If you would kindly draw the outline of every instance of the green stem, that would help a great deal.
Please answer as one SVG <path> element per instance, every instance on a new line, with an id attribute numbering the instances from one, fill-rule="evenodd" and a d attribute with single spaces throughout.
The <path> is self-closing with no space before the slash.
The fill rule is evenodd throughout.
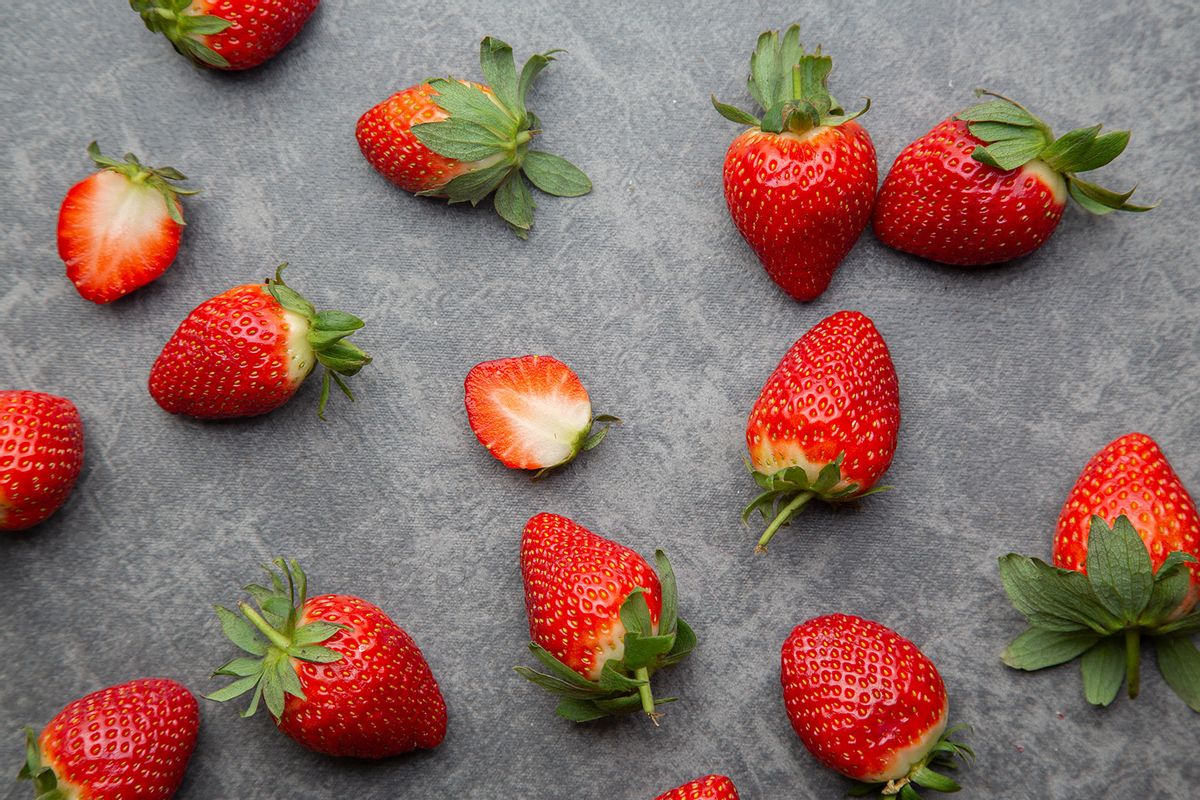
<path id="1" fill-rule="evenodd" d="M 1132 699 L 1137 697 L 1140 689 L 1140 630 L 1135 627 L 1125 629 L 1126 661 L 1126 673 L 1128 696 Z"/>
<path id="2" fill-rule="evenodd" d="M 239 609 L 246 617 L 272 644 L 282 650 L 286 650 L 291 646 L 291 642 L 276 630 L 256 611 L 248 603 L 240 602 Z"/>
<path id="3" fill-rule="evenodd" d="M 656 726 L 658 725 L 658 718 L 662 715 L 655 710 L 655 705 L 650 683 L 650 677 L 648 668 L 644 667 L 635 670 L 635 678 L 643 682 L 638 690 L 643 710 Z"/>
<path id="4" fill-rule="evenodd" d="M 761 536 L 756 547 L 756 552 L 765 553 L 769 542 L 778 530 L 789 521 L 792 516 L 800 510 L 816 495 L 812 492 L 801 492 L 779 512 Z"/>

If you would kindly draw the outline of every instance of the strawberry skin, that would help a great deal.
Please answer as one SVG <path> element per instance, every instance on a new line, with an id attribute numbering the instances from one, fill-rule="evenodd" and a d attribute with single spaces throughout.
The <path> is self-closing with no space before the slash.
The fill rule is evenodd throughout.
<path id="1" fill-rule="evenodd" d="M 763 492 L 746 510 L 744 517 L 757 510 L 764 512 L 785 500 L 788 505 L 775 517 L 759 544 L 762 550 L 781 525 L 813 498 L 835 501 L 850 500 L 870 492 L 891 464 L 896 448 L 900 417 L 898 381 L 887 345 L 870 319 L 857 311 L 840 311 L 819 322 L 793 345 L 763 387 L 749 417 L 746 434 L 750 465 Z"/>
<path id="2" fill-rule="evenodd" d="M 1156 572 L 1171 552 L 1182 551 L 1200 560 L 1200 517 L 1194 502 L 1155 441 L 1142 433 L 1129 433 L 1106 445 L 1088 462 L 1062 507 L 1054 540 L 1053 563 L 1061 568 L 1087 573 L 1088 541 L 1092 517 L 1098 516 L 1111 526 L 1122 515 L 1128 518 L 1147 547 L 1153 568 Z M 1200 564 L 1193 562 L 1187 565 L 1191 575 L 1191 589 L 1173 616 L 1179 616 L 1191 610 L 1200 598 Z"/>
<path id="3" fill-rule="evenodd" d="M 68 499 L 82 467 L 84 452 L 84 433 L 82 421 L 74 404 L 66 398 L 33 391 L 0 391 L 0 531 L 17 531 L 29 528 L 46 520 Z"/>
<path id="4" fill-rule="evenodd" d="M 243 70 L 258 66 L 277 55 L 299 33 L 319 4 L 319 0 L 130 0 L 131 7 L 140 14 L 148 30 L 165 34 L 177 51 L 198 65 L 227 70 Z"/>
<path id="5" fill-rule="evenodd" d="M 27 762 L 19 777 L 34 781 L 35 795 L 48 800 L 166 800 L 174 795 L 181 782 L 196 742 L 199 724 L 198 703 L 184 686 L 168 679 L 141 679 L 97 691 L 67 705 L 46 727 L 37 739 L 30 730 Z"/>
<path id="6" fill-rule="evenodd" d="M 727 776 L 712 774 L 692 781 L 658 796 L 655 800 L 739 800 L 739 795 L 733 783 Z"/>

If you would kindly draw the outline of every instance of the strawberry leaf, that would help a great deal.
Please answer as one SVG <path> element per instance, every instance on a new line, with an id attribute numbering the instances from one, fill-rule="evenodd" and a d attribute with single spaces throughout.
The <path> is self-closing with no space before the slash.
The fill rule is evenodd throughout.
<path id="1" fill-rule="evenodd" d="M 539 127 L 535 117 L 527 113 L 526 105 L 528 92 L 537 76 L 554 60 L 553 55 L 564 51 L 560 49 L 554 49 L 544 53 L 532 55 L 523 66 L 518 82 L 517 95 L 518 109 L 525 118 L 529 127 L 535 128 Z"/>
<path id="2" fill-rule="evenodd" d="M 511 158 L 506 158 L 488 167 L 471 171 L 458 176 L 441 188 L 418 193 L 424 195 L 446 197 L 450 203 L 468 202 L 475 206 L 493 192 L 514 169 L 515 163 Z"/>
<path id="3" fill-rule="evenodd" d="M 416 124 L 411 126 L 410 131 L 419 141 L 431 150 L 445 157 L 464 162 L 475 162 L 506 151 L 508 144 L 494 132 L 481 124 L 465 119 L 451 117 L 442 121 Z"/>
<path id="4" fill-rule="evenodd" d="M 1168 555 L 1155 574 L 1149 602 L 1139 618 L 1139 624 L 1153 627 L 1165 621 L 1183 602 L 1190 588 L 1190 574 L 1187 564 L 1196 561 L 1195 557 L 1181 551 L 1173 551 Z"/>
<path id="5" fill-rule="evenodd" d="M 1098 600 L 1113 616 L 1125 623 L 1131 623 L 1137 619 L 1149 602 L 1153 585 L 1153 572 L 1148 550 L 1127 517 L 1121 515 L 1111 528 L 1101 517 L 1093 515 L 1087 545 L 1087 575 Z"/>
<path id="6" fill-rule="evenodd" d="M 637 692 L 647 681 L 630 678 L 622 674 L 613 666 L 613 662 L 609 661 L 603 667 L 598 681 L 600 688 L 608 692 L 617 693 Z"/>
<path id="7" fill-rule="evenodd" d="M 690 654 L 697 644 L 697 639 L 693 629 L 682 619 L 678 619 L 674 645 L 670 652 L 662 661 L 662 666 L 670 666 L 680 663 Z"/>
<path id="8" fill-rule="evenodd" d="M 254 629 L 244 620 L 222 606 L 214 606 L 225 636 L 238 647 L 251 655 L 262 656 L 267 653 L 267 644 L 259 638 Z"/>
<path id="9" fill-rule="evenodd" d="M 678 616 L 678 600 L 676 579 L 672 565 L 663 550 L 657 549 L 655 553 L 656 572 L 659 578 L 661 590 L 661 606 L 659 624 L 659 635 L 672 635 L 676 631 Z"/>
<path id="10" fill-rule="evenodd" d="M 540 151 L 531 150 L 526 153 L 522 166 L 525 175 L 538 189 L 550 195 L 562 197 L 574 197 L 584 195 L 591 191 L 592 185 L 585 173 L 564 158 Z"/>
<path id="11" fill-rule="evenodd" d="M 1125 647 L 1123 637 L 1115 636 L 1103 639 L 1085 653 L 1081 661 L 1081 668 L 1085 697 L 1092 705 L 1107 706 L 1113 702 L 1126 675 Z"/>
<path id="12" fill-rule="evenodd" d="M 573 698 L 562 698 L 556 708 L 556 714 L 573 722 L 579 723 L 597 720 L 609 716 L 610 712 L 602 710 L 592 701 Z"/>
<path id="13" fill-rule="evenodd" d="M 480 65 L 485 79 L 503 105 L 512 110 L 519 109 L 518 92 L 518 85 L 513 52 L 510 46 L 503 42 L 488 35 L 480 43 Z"/>
<path id="14" fill-rule="evenodd" d="M 503 108 L 495 102 L 479 87 L 452 79 L 439 78 L 428 81 L 429 85 L 437 94 L 433 102 L 453 118 L 467 119 L 489 129 L 501 140 L 509 140 L 515 137 L 518 131 L 518 121 L 514 112 Z"/>
<path id="15" fill-rule="evenodd" d="M 1086 577 L 1077 572 L 1055 568 L 1039 560 L 1016 554 L 1009 554 L 999 559 L 1001 581 L 1014 607 L 1027 618 L 1031 625 L 1052 631 L 1071 632 L 1091 630 L 1101 635 L 1108 635 L 1120 629 L 1120 621 L 1101 605 Z"/>
<path id="16" fill-rule="evenodd" d="M 1029 671 L 1038 670 L 1070 661 L 1087 651 L 1099 640 L 1099 636 L 1091 631 L 1073 632 L 1052 631 L 1034 627 L 1030 627 L 1013 641 L 1005 650 L 1001 657 L 1002 661 L 1010 667 Z"/>
<path id="17" fill-rule="evenodd" d="M 651 616 L 645 597 L 644 590 L 640 588 L 636 588 L 630 593 L 622 604 L 619 613 L 621 621 L 625 628 L 627 634 L 631 633 L 648 636 L 653 635 Z"/>
<path id="18" fill-rule="evenodd" d="M 719 114 L 729 120 L 738 124 L 750 126 L 759 126 L 761 122 L 759 118 L 734 106 L 720 102 L 714 95 L 710 97 L 712 104 Z"/>
<path id="19" fill-rule="evenodd" d="M 507 176 L 496 191 L 493 200 L 496 211 L 513 229 L 520 238 L 527 238 L 529 230 L 532 226 L 536 206 L 520 172 L 515 170 Z"/>
<path id="20" fill-rule="evenodd" d="M 231 683 L 212 693 L 205 695 L 206 699 L 218 702 L 224 702 L 239 697 L 257 686 L 262 676 L 261 668 L 257 673 L 240 679 Z"/>
<path id="21" fill-rule="evenodd" d="M 1158 667 L 1164 679 L 1176 693 L 1193 711 L 1200 712 L 1200 652 L 1192 642 L 1183 635 L 1158 638 L 1155 643 Z"/>
<path id="22" fill-rule="evenodd" d="M 1041 124 L 1029 111 L 1006 99 L 996 99 L 978 104 L 967 109 L 957 115 L 958 119 L 968 122 L 993 122 L 1025 127 L 1033 127 Z"/>
<path id="23" fill-rule="evenodd" d="M 1152 634 L 1159 636 L 1175 634 L 1189 634 L 1200 631 L 1200 611 L 1195 611 L 1184 616 L 1157 626 L 1152 630 Z"/>
<path id="24" fill-rule="evenodd" d="M 655 636 L 642 636 L 635 634 L 627 633 L 624 640 L 625 648 L 622 663 L 627 669 L 632 670 L 658 666 L 662 656 L 668 654 L 672 649 L 676 639 L 675 635 Z"/>

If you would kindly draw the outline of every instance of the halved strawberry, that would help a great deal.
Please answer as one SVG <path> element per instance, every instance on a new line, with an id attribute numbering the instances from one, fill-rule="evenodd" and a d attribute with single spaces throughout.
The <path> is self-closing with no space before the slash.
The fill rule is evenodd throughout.
<path id="1" fill-rule="evenodd" d="M 172 264 L 178 251 L 184 221 L 178 196 L 194 194 L 198 191 L 179 188 L 172 183 L 187 178 L 172 167 L 153 168 L 143 165 L 134 154 L 126 153 L 122 162 L 102 155 L 95 141 L 88 146 L 89 157 L 102 169 L 75 185 L 68 191 L 60 210 L 57 232 L 59 254 L 65 263 L 68 276 L 84 298 L 100 304 L 111 302 L 155 280 Z"/>
<path id="2" fill-rule="evenodd" d="M 507 467 L 544 471 L 571 461 L 583 450 L 591 450 L 601 442 L 608 430 L 608 424 L 619 421 L 616 417 L 605 415 L 593 416 L 589 395 L 576 374 L 566 365 L 550 356 L 529 355 L 480 363 L 471 369 L 465 380 L 465 404 L 470 426 L 481 443 Z M 597 422 L 605 424 L 598 430 L 592 430 Z"/>

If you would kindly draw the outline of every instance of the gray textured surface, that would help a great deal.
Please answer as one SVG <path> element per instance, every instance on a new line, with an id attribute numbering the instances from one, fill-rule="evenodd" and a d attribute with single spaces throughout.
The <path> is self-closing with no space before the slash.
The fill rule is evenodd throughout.
<path id="1" fill-rule="evenodd" d="M 778 647 L 793 625 L 821 611 L 860 612 L 906 633 L 941 667 L 956 718 L 976 725 L 977 766 L 966 775 L 966 798 L 1183 798 L 1200 777 L 1195 744 L 1200 723 L 1149 668 L 1142 698 L 1097 711 L 1084 704 L 1075 667 L 1028 675 L 1005 670 L 996 653 L 1022 625 L 999 589 L 995 557 L 1010 550 L 1047 555 L 1058 506 L 1088 456 L 1116 435 L 1138 428 L 1156 437 L 1193 493 L 1200 490 L 1200 284 L 1196 268 L 1197 163 L 1189 154 L 1195 130 L 1197 8 L 1191 3 L 764 3 L 646 4 L 326 2 L 283 56 L 249 75 L 198 73 L 147 32 L 120 0 L 90 0 L 64 17 L 31 0 L 8 0 L 0 11 L 0 271 L 0 387 L 48 390 L 75 398 L 88 426 L 86 469 L 68 506 L 39 531 L 0 541 L 0 761 L 17 768 L 20 724 L 42 724 L 72 697 L 138 675 L 172 675 L 200 693 L 227 653 L 209 604 L 234 600 L 260 560 L 286 552 L 309 566 L 318 590 L 354 592 L 384 607 L 422 646 L 450 704 L 450 734 L 439 751 L 370 765 L 319 758 L 231 708 L 204 704 L 202 734 L 181 798 L 646 798 L 708 770 L 730 773 L 746 798 L 837 797 L 845 784 L 810 758 L 790 731 L 777 688 Z M 975 272 L 934 267 L 885 250 L 867 233 L 819 302 L 799 306 L 773 287 L 729 222 L 720 192 L 720 161 L 735 130 L 708 107 L 708 93 L 742 103 L 747 54 L 758 32 L 797 18 L 835 56 L 834 91 L 876 100 L 866 120 L 885 170 L 901 147 L 986 85 L 1025 99 L 1060 129 L 1099 121 L 1137 131 L 1128 152 L 1104 177 L 1164 202 L 1153 214 L 1092 220 L 1074 209 L 1045 249 L 1019 264 Z M 564 513 L 645 553 L 665 545 L 680 576 L 682 610 L 702 639 L 690 663 L 658 678 L 662 691 L 682 695 L 657 731 L 638 718 L 577 728 L 552 716 L 552 702 L 508 669 L 527 657 L 517 546 L 523 520 L 541 509 Z M 762 382 L 791 342 L 818 319 L 843 307 L 870 313 L 889 342 L 901 380 L 903 425 L 889 493 L 842 514 L 813 509 L 760 559 L 736 514 L 754 490 L 742 467 L 744 419 Z M 487 32 L 512 42 L 519 56 L 557 45 L 570 51 L 544 75 L 531 104 L 545 121 L 547 146 L 585 167 L 597 186 L 589 198 L 544 201 L 532 240 L 520 244 L 490 213 L 448 208 L 394 191 L 363 162 L 352 137 L 356 116 L 391 92 L 432 74 L 476 75 L 476 42 Z M 262 420 L 212 425 L 168 417 L 143 386 L 152 359 L 180 319 L 202 299 L 265 274 L 284 258 L 294 264 L 291 281 L 318 303 L 358 311 L 370 324 L 356 339 L 377 358 L 356 382 L 360 404 L 337 403 L 326 425 L 314 419 L 315 381 L 290 405 Z M 189 226 L 178 262 L 159 282 L 108 308 L 83 302 L 64 278 L 53 240 L 61 195 L 88 170 L 83 148 L 91 140 L 183 169 L 205 193 L 187 203 Z M 476 361 L 527 352 L 551 352 L 578 370 L 600 410 L 627 420 L 600 449 L 543 483 L 505 470 L 479 447 L 464 422 L 460 380 Z"/>

